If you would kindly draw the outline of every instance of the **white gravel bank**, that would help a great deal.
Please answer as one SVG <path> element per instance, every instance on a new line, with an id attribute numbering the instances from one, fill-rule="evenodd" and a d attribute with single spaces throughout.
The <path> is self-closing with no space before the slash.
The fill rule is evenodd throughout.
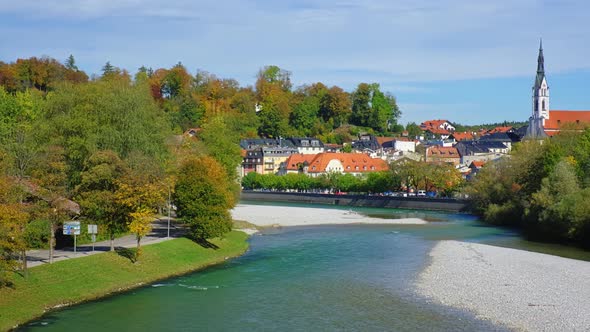
<path id="1" fill-rule="evenodd" d="M 300 207 L 267 206 L 259 205 L 245 205 L 239 204 L 231 211 L 233 219 L 247 221 L 258 226 L 296 226 L 311 225 L 334 224 L 352 224 L 356 223 L 371 224 L 424 224 L 428 222 L 418 218 L 390 219 L 372 218 L 353 212 L 344 210 Z"/>
<path id="2" fill-rule="evenodd" d="M 480 317 L 518 330 L 533 331 L 590 331 L 590 262 L 580 261 L 543 254 L 479 244 L 450 241 L 440 241 L 431 252 L 431 265 L 422 272 L 416 285 L 419 292 L 439 303 L 470 310 Z"/>

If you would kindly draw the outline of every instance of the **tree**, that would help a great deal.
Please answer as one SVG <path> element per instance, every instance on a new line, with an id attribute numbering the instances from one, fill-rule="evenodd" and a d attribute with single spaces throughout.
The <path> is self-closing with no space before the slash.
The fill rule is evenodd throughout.
<path id="1" fill-rule="evenodd" d="M 39 188 L 36 192 L 36 195 L 49 204 L 45 206 L 45 214 L 48 218 L 50 222 L 49 235 L 49 262 L 53 264 L 53 257 L 55 244 L 55 234 L 59 225 L 69 218 L 72 213 L 67 198 L 68 194 L 67 177 L 67 167 L 64 150 L 61 146 L 52 145 L 47 147 L 43 153 L 38 157 L 37 162 L 32 171 L 32 182 Z"/>
<path id="2" fill-rule="evenodd" d="M 190 227 L 190 236 L 197 241 L 202 241 L 207 239 L 221 236 L 231 230 L 232 223 L 229 211 L 235 204 L 236 200 L 231 190 L 231 182 L 227 177 L 225 169 L 213 158 L 206 155 L 186 160 L 180 168 L 175 188 L 174 200 L 177 207 L 177 213 Z"/>
<path id="3" fill-rule="evenodd" d="M 148 174 L 136 172 L 132 170 L 117 182 L 118 189 L 115 194 L 117 202 L 129 208 L 129 222 L 128 224 L 129 230 L 135 234 L 137 242 L 137 248 L 135 254 L 135 261 L 138 261 L 141 254 L 141 239 L 151 231 L 151 224 L 155 218 L 158 208 L 164 206 L 168 192 L 161 179 L 157 179 Z"/>
<path id="4" fill-rule="evenodd" d="M 231 131 L 226 124 L 225 120 L 222 116 L 217 116 L 207 123 L 203 125 L 202 130 L 199 135 L 205 145 L 209 155 L 215 159 L 221 164 L 230 180 L 234 181 L 237 176 L 236 169 L 242 163 L 241 151 L 238 143 L 240 138 L 235 134 L 237 133 Z"/>
<path id="5" fill-rule="evenodd" d="M 116 193 L 119 189 L 118 184 L 128 171 L 126 166 L 116 153 L 112 151 L 107 150 L 94 153 L 87 161 L 84 169 L 81 174 L 81 183 L 76 187 L 77 199 L 81 206 L 81 214 L 93 221 L 98 222 L 108 235 L 110 240 L 110 250 L 114 251 L 114 241 L 116 234 L 125 231 L 130 220 L 130 210 L 128 205 L 122 204 L 117 198 Z"/>
<path id="6" fill-rule="evenodd" d="M 69 54 L 71 55 L 66 59 L 65 66 L 68 70 L 77 71 L 78 71 L 78 68 L 75 63 L 75 59 L 73 55 Z"/>
<path id="7" fill-rule="evenodd" d="M 352 95 L 352 106 L 351 123 L 360 126 L 368 126 L 371 115 L 371 104 L 370 106 L 372 90 L 370 85 L 366 83 L 360 83 L 355 91 Z"/>
<path id="8" fill-rule="evenodd" d="M 352 95 L 352 109 L 351 122 L 356 125 L 368 127 L 381 132 L 384 132 L 397 123 L 397 120 L 401 114 L 397 105 L 395 99 L 392 95 L 381 92 L 379 84 L 375 83 L 371 84 L 361 83 Z"/>
<path id="9" fill-rule="evenodd" d="M 291 90 L 290 73 L 275 66 L 263 67 L 259 73 L 256 83 L 256 92 L 258 103 L 260 107 L 258 114 L 260 121 L 259 134 L 263 136 L 275 138 L 288 135 L 290 130 L 289 126 L 289 122 L 291 111 L 290 98 L 291 100 Z"/>
<path id="10" fill-rule="evenodd" d="M 104 78 L 117 74 L 119 71 L 119 69 L 111 64 L 110 61 L 107 61 L 103 67 L 101 69 L 103 73 L 102 76 Z"/>
<path id="11" fill-rule="evenodd" d="M 419 136 L 422 135 L 422 130 L 415 122 L 411 122 L 406 125 L 406 130 L 408 133 L 409 138 L 414 139 Z"/>
<path id="12" fill-rule="evenodd" d="M 25 212 L 22 204 L 15 203 L 11 204 L 0 204 L 0 287 L 7 284 L 6 273 L 15 270 L 19 265 L 15 258 L 18 254 L 22 259 L 22 263 L 20 266 L 26 277 L 27 273 L 26 252 L 27 247 L 24 235 L 27 223 L 30 219 L 29 214 Z"/>
<path id="13" fill-rule="evenodd" d="M 296 104 L 291 114 L 290 121 L 291 125 L 297 129 L 304 136 L 308 136 L 311 134 L 311 130 L 314 124 L 317 120 L 320 107 L 318 98 L 313 96 L 305 96 L 300 102 Z"/>

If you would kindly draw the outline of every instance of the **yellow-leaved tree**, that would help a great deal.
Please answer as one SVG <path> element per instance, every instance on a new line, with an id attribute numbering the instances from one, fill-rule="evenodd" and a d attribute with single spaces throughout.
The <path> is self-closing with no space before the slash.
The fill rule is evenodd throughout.
<path id="1" fill-rule="evenodd" d="M 167 189 L 156 179 L 135 174 L 124 177 L 118 184 L 118 189 L 115 195 L 117 200 L 130 208 L 130 221 L 128 225 L 130 231 L 135 234 L 137 241 L 137 248 L 135 254 L 135 261 L 138 260 L 141 254 L 141 239 L 152 231 L 152 222 L 154 221 L 158 208 L 165 204 L 167 193 Z"/>

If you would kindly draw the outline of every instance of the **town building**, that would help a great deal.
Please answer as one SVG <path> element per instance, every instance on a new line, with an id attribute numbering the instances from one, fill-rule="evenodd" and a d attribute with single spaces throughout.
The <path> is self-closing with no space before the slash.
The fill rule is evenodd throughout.
<path id="1" fill-rule="evenodd" d="M 475 161 L 478 162 L 485 162 L 497 159 L 505 155 L 509 152 L 509 148 L 502 142 L 498 141 L 483 141 L 481 140 L 477 141 L 463 141 L 459 142 L 454 146 L 457 150 L 460 156 L 460 165 L 468 165 Z"/>
<path id="2" fill-rule="evenodd" d="M 293 147 L 275 147 L 262 147 L 263 163 L 263 174 L 278 174 L 281 168 L 281 164 L 285 162 L 292 154 L 298 153 L 297 149 Z"/>
<path id="3" fill-rule="evenodd" d="M 314 138 L 304 137 L 306 138 L 290 138 L 288 139 L 298 151 L 298 153 L 305 154 L 316 154 L 321 153 L 325 151 L 324 145 L 322 141 L 318 139 Z"/>
<path id="4" fill-rule="evenodd" d="M 450 133 L 455 131 L 455 127 L 447 120 L 429 120 L 422 123 L 421 122 L 420 128 L 424 131 L 430 130 L 433 129 L 441 129 L 445 131 Z"/>
<path id="5" fill-rule="evenodd" d="M 260 174 L 264 174 L 263 165 L 263 158 L 262 147 L 257 149 L 249 150 L 242 150 L 242 155 L 243 159 L 242 166 L 242 172 L 241 176 L 244 176 L 251 172 L 255 172 Z"/>
<path id="6" fill-rule="evenodd" d="M 384 160 L 377 158 L 371 158 L 369 155 L 360 153 L 330 153 L 326 152 L 315 155 L 308 155 L 296 154 L 292 155 L 287 159 L 282 167 L 280 174 L 299 173 L 307 174 L 313 177 L 331 173 L 351 174 L 357 176 L 371 172 L 384 171 L 389 169 L 388 165 Z"/>
<path id="7" fill-rule="evenodd" d="M 435 162 L 433 163 L 441 162 L 453 164 L 455 166 L 460 165 L 460 156 L 458 150 L 454 147 L 446 147 L 435 145 L 436 146 L 431 146 L 426 149 L 425 158 L 425 162 Z"/>

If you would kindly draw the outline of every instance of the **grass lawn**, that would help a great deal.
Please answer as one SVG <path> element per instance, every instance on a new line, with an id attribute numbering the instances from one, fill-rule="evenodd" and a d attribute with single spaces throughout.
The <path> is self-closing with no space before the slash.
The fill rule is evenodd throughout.
<path id="1" fill-rule="evenodd" d="M 248 246 L 246 233 L 233 231 L 223 239 L 211 240 L 219 249 L 206 249 L 190 240 L 182 238 L 167 241 L 143 247 L 143 252 L 139 262 L 134 264 L 127 258 L 113 252 L 98 254 L 86 257 L 66 260 L 39 266 L 29 269 L 29 276 L 27 280 L 17 275 L 13 278 L 14 288 L 0 288 L 0 331 L 4 331 L 41 315 L 47 310 L 63 304 L 70 304 L 98 298 L 114 292 L 120 291 L 162 279 L 196 270 L 213 264 L 222 262 L 228 257 L 235 257 L 245 252 Z"/>

